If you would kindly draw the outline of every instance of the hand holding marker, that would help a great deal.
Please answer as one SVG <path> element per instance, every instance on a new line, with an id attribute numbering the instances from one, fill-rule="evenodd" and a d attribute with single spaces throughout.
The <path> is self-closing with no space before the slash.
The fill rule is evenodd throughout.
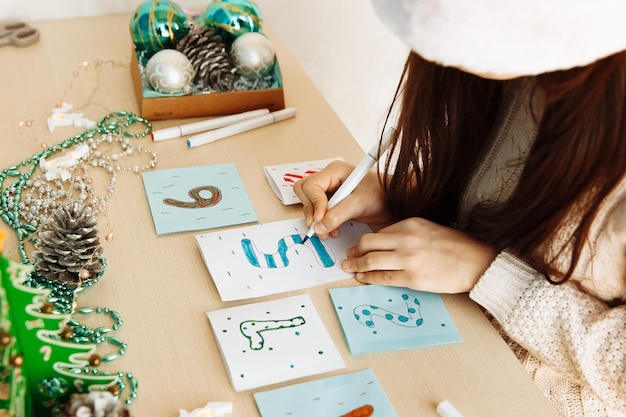
<path id="1" fill-rule="evenodd" d="M 384 154 L 391 144 L 391 140 L 394 129 L 389 127 L 385 132 L 379 149 L 379 145 L 375 144 L 368 152 L 361 161 L 332 196 L 328 202 L 327 207 L 328 211 L 340 203 L 350 195 L 377 161 L 380 155 Z M 302 242 L 304 243 L 313 236 L 316 222 L 314 219 L 309 229 Z"/>

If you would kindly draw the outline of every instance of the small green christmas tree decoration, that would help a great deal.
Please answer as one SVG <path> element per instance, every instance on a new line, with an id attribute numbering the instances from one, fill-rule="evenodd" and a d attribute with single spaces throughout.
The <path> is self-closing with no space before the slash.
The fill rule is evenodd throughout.
<path id="1" fill-rule="evenodd" d="M 30 416 L 32 412 L 31 407 L 31 401 L 27 384 L 21 368 L 23 360 L 23 356 L 16 339 L 12 333 L 15 329 L 12 329 L 6 293 L 3 286 L 0 285 L 0 415 L 8 415 L 16 417 L 21 417 Z M 3 265 L 2 260 L 3 242 L 6 237 L 6 232 L 0 229 L 0 265 Z"/>
<path id="2" fill-rule="evenodd" d="M 118 375 L 104 372 L 93 372 L 92 359 L 97 347 L 92 343 L 75 343 L 67 338 L 67 323 L 72 320 L 71 314 L 56 311 L 53 304 L 47 301 L 51 290 L 41 287 L 34 288 L 26 284 L 33 269 L 31 265 L 19 264 L 0 255 L 0 270 L 2 277 L 2 290 L 0 296 L 2 311 L 8 311 L 11 335 L 14 345 L 14 352 L 20 355 L 19 363 L 13 363 L 13 368 L 19 370 L 27 385 L 27 389 L 21 394 L 14 394 L 11 386 L 11 399 L 13 403 L 23 402 L 23 409 L 12 415 L 28 417 L 33 416 L 40 417 L 51 416 L 54 409 L 60 409 L 74 393 L 86 393 L 92 391 L 103 391 L 117 387 Z M 32 400 L 32 415 L 30 412 L 27 400 L 28 395 Z"/>

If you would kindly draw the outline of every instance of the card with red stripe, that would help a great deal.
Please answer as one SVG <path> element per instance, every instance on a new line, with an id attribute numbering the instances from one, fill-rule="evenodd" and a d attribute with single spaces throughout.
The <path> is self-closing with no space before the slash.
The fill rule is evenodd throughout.
<path id="1" fill-rule="evenodd" d="M 328 165 L 331 161 L 340 159 L 342 158 L 331 158 L 322 160 L 292 163 L 280 165 L 266 166 L 264 168 L 265 175 L 272 189 L 281 202 L 285 205 L 299 204 L 300 201 L 293 191 L 293 186 L 296 182 L 305 177 L 318 172 Z"/>

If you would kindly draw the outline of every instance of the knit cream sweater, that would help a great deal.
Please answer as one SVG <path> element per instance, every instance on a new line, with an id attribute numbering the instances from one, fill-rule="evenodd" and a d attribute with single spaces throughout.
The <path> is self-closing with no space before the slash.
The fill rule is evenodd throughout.
<path id="1" fill-rule="evenodd" d="M 537 384 L 562 416 L 609 417 L 626 416 L 626 178 L 604 202 L 574 276 L 568 283 L 557 286 L 551 284 L 522 260 L 505 251 L 500 253 L 470 293 L 470 297 L 485 309 Z M 507 197 L 517 183 L 522 167 L 518 162 L 525 159 L 535 137 L 535 127 L 530 109 L 530 99 L 533 80 L 525 79 L 516 82 L 493 147 L 474 176 L 462 199 L 460 218 L 462 228 L 464 217 L 475 203 L 485 200 L 502 200 Z M 550 245 L 541 249 L 545 256 L 550 256 Z M 565 258 L 560 265 L 565 268 Z"/>

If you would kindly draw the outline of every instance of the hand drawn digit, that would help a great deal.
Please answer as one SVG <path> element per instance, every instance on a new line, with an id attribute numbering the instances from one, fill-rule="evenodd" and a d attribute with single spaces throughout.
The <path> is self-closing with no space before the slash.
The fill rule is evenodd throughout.
<path id="1" fill-rule="evenodd" d="M 187 194 L 194 200 L 190 202 L 182 201 L 170 198 L 163 199 L 163 203 L 169 205 L 180 208 L 194 209 L 208 207 L 216 205 L 221 200 L 222 196 L 221 190 L 214 186 L 202 186 L 191 189 Z M 211 197 L 205 198 L 199 194 L 203 191 L 207 191 L 211 193 Z"/>
<path id="2" fill-rule="evenodd" d="M 308 170 L 306 171 L 305 171 L 304 175 L 293 173 L 285 173 L 283 177 L 284 182 L 292 185 L 296 182 L 301 179 L 305 176 L 311 175 L 316 173 L 319 171 L 313 170 Z"/>
<path id="3" fill-rule="evenodd" d="M 310 249 L 308 245 L 303 245 L 302 236 L 297 234 L 293 234 L 285 237 L 279 240 L 277 252 L 270 254 L 261 253 L 250 239 L 241 239 L 241 246 L 250 264 L 256 267 L 265 268 L 281 268 L 289 266 L 289 260 L 287 256 L 287 251 L 291 246 L 299 244 Z M 326 268 L 334 266 L 335 262 L 332 255 L 328 252 L 325 246 L 317 236 L 312 236 L 309 240 L 313 246 L 313 250 L 319 264 Z"/>
<path id="4" fill-rule="evenodd" d="M 365 304 L 357 306 L 353 309 L 353 313 L 356 320 L 363 325 L 370 328 L 375 328 L 374 317 L 380 317 L 394 324 L 405 327 L 417 327 L 423 324 L 423 319 L 420 312 L 420 302 L 415 296 L 407 294 L 402 294 L 402 298 L 406 305 L 407 310 L 406 315 L 393 312 L 375 305 L 369 305 Z"/>
<path id="5" fill-rule="evenodd" d="M 265 342 L 262 333 L 267 331 L 271 331 L 297 327 L 305 324 L 305 320 L 301 315 L 290 319 L 278 320 L 248 320 L 240 323 L 240 331 L 249 341 L 250 348 L 254 350 L 261 350 L 263 347 Z"/>
<path id="6" fill-rule="evenodd" d="M 83 392 L 84 390 L 84 380 L 79 379 L 75 379 L 77 380 L 74 380 L 74 385 L 77 391 L 79 392 Z"/>
<path id="7" fill-rule="evenodd" d="M 38 352 L 43 354 L 43 360 L 46 362 L 50 360 L 51 352 L 51 346 L 47 345 L 43 345 Z"/>
<path id="8" fill-rule="evenodd" d="M 345 414 L 340 417 L 370 417 L 372 416 L 374 411 L 374 407 L 370 405 L 366 405 L 359 407 L 346 414 Z"/>

